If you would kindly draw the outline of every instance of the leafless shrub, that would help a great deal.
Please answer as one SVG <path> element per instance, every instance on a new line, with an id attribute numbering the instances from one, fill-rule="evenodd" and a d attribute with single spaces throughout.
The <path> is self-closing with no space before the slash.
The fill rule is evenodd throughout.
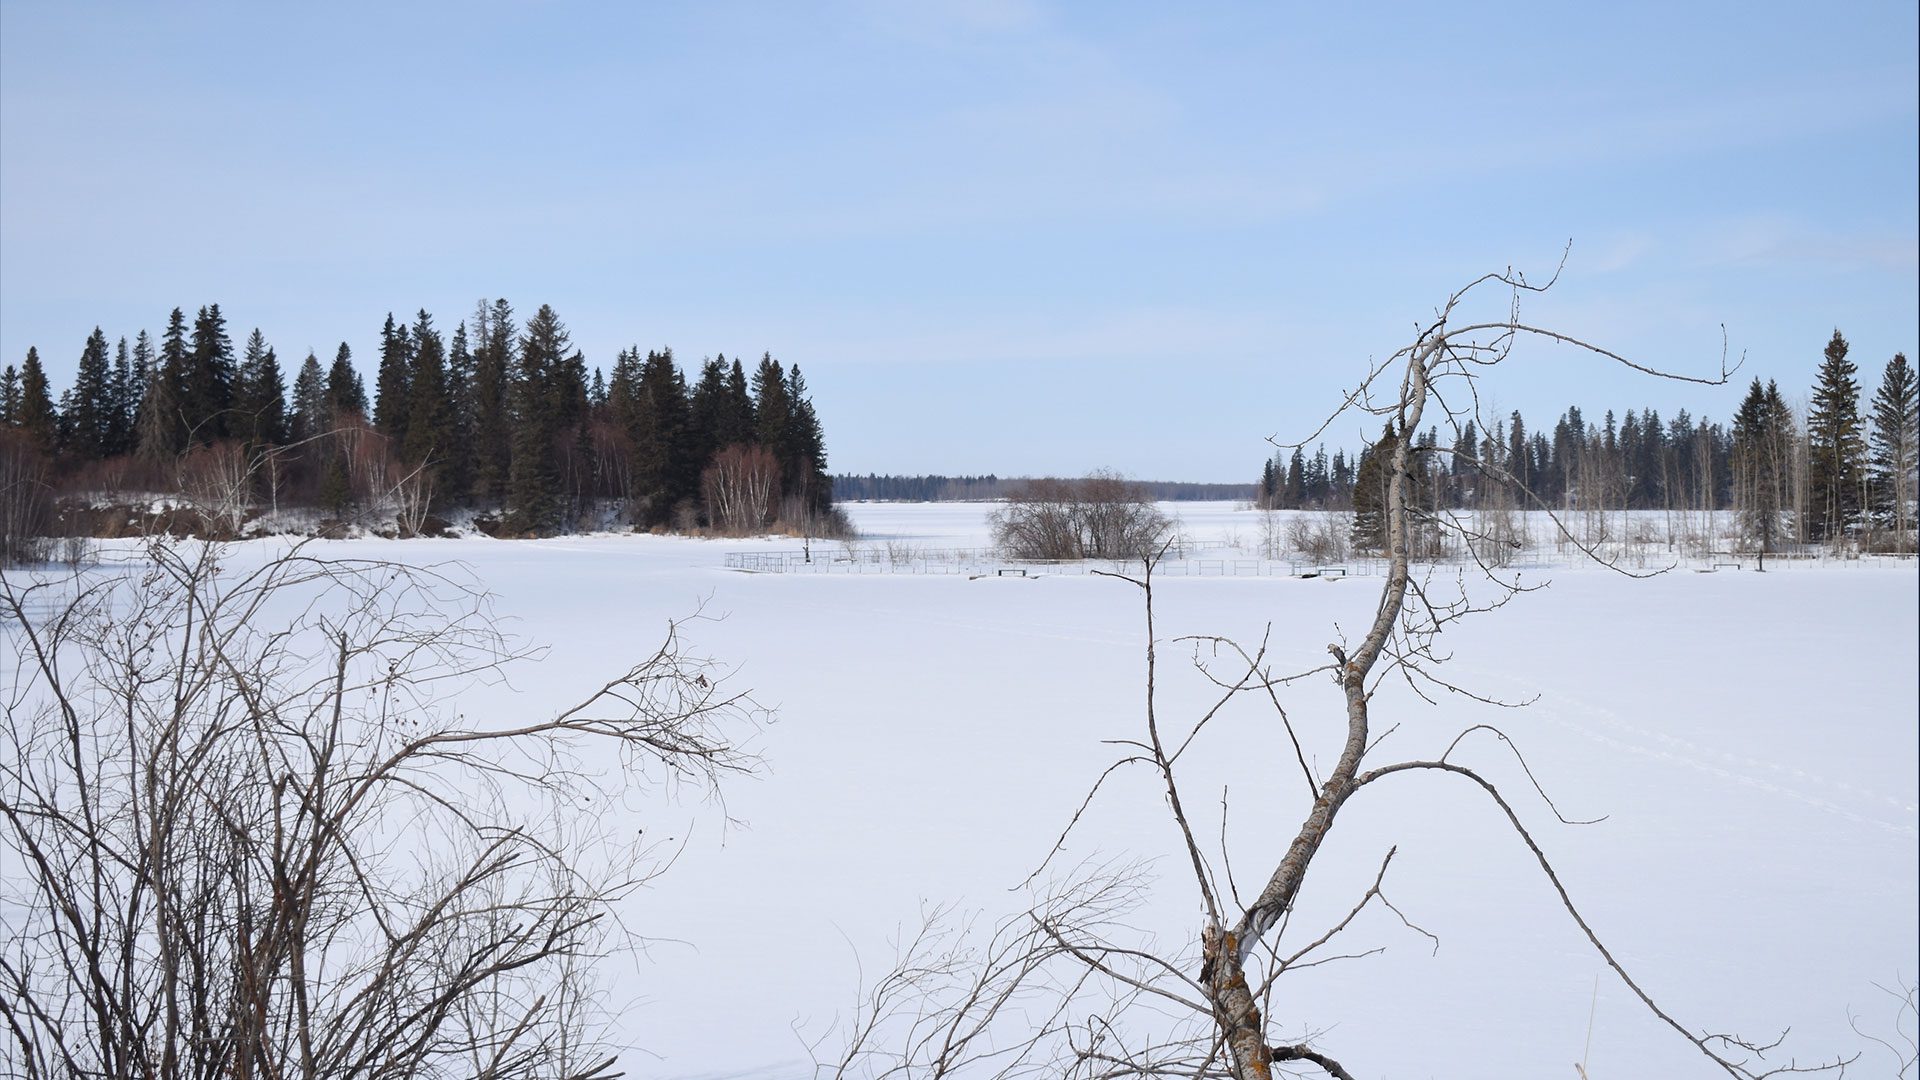
<path id="1" fill-rule="evenodd" d="M 1038 479 L 1029 482 L 989 519 L 995 543 L 1008 558 L 1046 560 L 1077 559 L 1139 559 L 1156 553 L 1167 538 L 1171 525 L 1147 497 L 1143 488 L 1110 471 L 1101 470 L 1081 480 Z"/>
<path id="2" fill-rule="evenodd" d="M 1294 515 L 1288 522 L 1286 529 L 1288 548 L 1297 556 L 1318 565 L 1345 561 L 1349 556 L 1351 531 L 1345 527 L 1340 515 L 1322 512 L 1302 512 Z"/>
<path id="3" fill-rule="evenodd" d="M 47 536 L 52 524 L 52 500 L 47 481 L 47 464 L 22 432 L 0 429 L 0 566 L 37 562 L 45 559 L 48 551 Z"/>
<path id="4" fill-rule="evenodd" d="M 610 906 L 653 872 L 647 840 L 615 832 L 597 810 L 633 782 L 709 787 L 752 763 L 732 738 L 759 714 L 748 699 L 722 688 L 722 671 L 683 648 L 677 623 L 653 653 L 550 718 L 466 718 L 445 707 L 460 687 L 497 678 L 503 665 L 526 654 L 499 636 L 474 584 L 452 572 L 320 557 L 301 545 L 255 569 L 221 570 L 215 543 L 153 541 L 135 566 L 55 581 L 0 572 L 0 615 L 15 626 L 0 657 L 0 985 L 0 1020 L 15 1075 L 26 1077 L 608 1077 L 614 1061 L 586 971 L 611 938 Z"/>

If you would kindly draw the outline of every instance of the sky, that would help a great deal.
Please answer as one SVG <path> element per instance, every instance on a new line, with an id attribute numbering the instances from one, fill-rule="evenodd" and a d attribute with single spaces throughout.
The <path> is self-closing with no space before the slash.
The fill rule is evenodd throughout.
<path id="1" fill-rule="evenodd" d="M 171 308 L 220 303 L 236 341 L 258 326 L 288 367 L 346 341 L 369 374 L 384 316 L 428 310 L 443 330 L 495 296 L 525 315 L 550 303 L 591 365 L 609 367 L 619 348 L 671 346 L 685 367 L 716 353 L 800 364 L 823 422 L 831 471 L 1019 475 L 1111 468 L 1148 480 L 1251 481 L 1269 444 L 1311 434 L 1374 359 L 1404 346 L 1453 290 L 1508 266 L 1558 282 L 1524 314 L 1654 367 L 1715 376 L 1725 344 L 1736 387 L 1659 382 L 1564 348 L 1526 348 L 1481 383 L 1485 404 L 1548 425 L 1567 405 L 1730 416 L 1747 379 L 1777 379 L 1789 398 L 1804 397 L 1832 331 L 1846 335 L 1868 394 L 1889 357 L 1920 339 L 1920 25 L 1907 2 L 1481 5 L 866 3 L 81 4 L 9 0 L 0 9 L 0 361 L 17 364 L 36 345 L 57 391 L 67 386 L 88 333 L 160 333 Z M 1325 433 L 1331 445 L 1357 446 L 1375 422 L 1348 416 Z"/>

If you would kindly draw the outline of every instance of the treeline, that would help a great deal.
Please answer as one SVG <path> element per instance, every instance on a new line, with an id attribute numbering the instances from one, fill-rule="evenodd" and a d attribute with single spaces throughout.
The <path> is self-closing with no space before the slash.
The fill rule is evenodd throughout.
<path id="1" fill-rule="evenodd" d="M 991 501 L 1016 497 L 1034 481 L 1029 478 L 930 475 L 913 476 L 836 474 L 832 479 L 836 497 L 842 501 Z M 1255 496 L 1255 488 L 1250 484 L 1175 482 L 1127 481 L 1148 499 L 1156 501 L 1208 501 L 1249 500 Z"/>
<path id="2" fill-rule="evenodd" d="M 1439 509 L 1507 509 L 1735 511 L 1743 539 L 1763 553 L 1789 544 L 1848 543 L 1879 550 L 1913 550 L 1920 413 L 1915 374 L 1904 354 L 1895 354 L 1882 371 L 1879 388 L 1865 407 L 1848 344 L 1837 330 L 1825 350 L 1804 416 L 1797 415 L 1774 382 L 1753 381 L 1730 426 L 1691 418 L 1684 410 L 1665 422 L 1654 409 L 1628 410 L 1617 424 L 1612 410 L 1595 424 L 1576 406 L 1562 414 L 1549 433 L 1529 430 L 1518 410 L 1486 432 L 1467 422 L 1450 443 L 1432 426 L 1416 440 L 1411 479 L 1415 506 Z M 1260 504 L 1276 508 L 1353 509 L 1356 544 L 1370 548 L 1382 540 L 1385 473 L 1379 465 L 1395 438 L 1390 429 L 1360 454 L 1349 485 L 1343 491 L 1341 455 L 1326 468 L 1324 450 L 1309 460 L 1299 451 L 1263 463 Z"/>
<path id="3" fill-rule="evenodd" d="M 444 335 L 424 309 L 410 324 L 386 317 L 371 396 L 345 342 L 327 365 L 311 352 L 288 374 L 258 328 L 236 354 L 219 305 L 202 306 L 191 322 L 176 308 L 157 343 L 145 330 L 112 346 L 97 327 L 84 344 L 73 385 L 54 399 L 36 348 L 30 348 L 22 368 L 0 371 L 0 434 L 11 456 L 35 461 L 48 486 L 59 491 L 185 491 L 202 486 L 208 474 L 246 479 L 244 496 L 279 507 L 312 506 L 340 518 L 357 512 L 394 513 L 401 532 L 417 531 L 431 515 L 462 507 L 490 515 L 498 531 L 518 535 L 560 532 L 599 523 L 608 507 L 636 527 L 762 529 L 780 519 L 798 528 L 825 527 L 834 500 L 821 427 L 802 374 L 765 354 L 751 370 L 721 354 L 704 360 L 690 385 L 670 350 L 621 350 L 608 373 L 589 367 L 556 314 L 545 304 L 521 326 L 509 302 L 496 299 Z"/>

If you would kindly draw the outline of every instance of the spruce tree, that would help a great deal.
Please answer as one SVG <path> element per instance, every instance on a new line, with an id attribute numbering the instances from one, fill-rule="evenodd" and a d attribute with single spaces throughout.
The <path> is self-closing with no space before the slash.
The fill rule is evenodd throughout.
<path id="1" fill-rule="evenodd" d="M 437 467 L 451 450 L 453 442 L 453 409 L 448 393 L 444 344 L 438 331 L 433 328 L 430 313 L 420 310 L 413 331 L 412 365 L 407 378 L 408 392 L 407 414 L 403 427 L 405 434 L 400 450 L 402 459 L 411 466 L 431 462 Z"/>
<path id="2" fill-rule="evenodd" d="M 832 506 L 832 480 L 826 470 L 827 462 L 823 433 L 798 364 L 789 369 L 787 381 L 787 400 L 789 413 L 788 442 L 792 473 L 787 479 L 787 490 L 802 499 L 807 513 L 824 515 Z"/>
<path id="3" fill-rule="evenodd" d="M 1826 348 L 1811 399 L 1807 422 L 1810 537 L 1815 540 L 1836 540 L 1844 536 L 1848 526 L 1858 520 L 1861 511 L 1866 449 L 1859 409 L 1859 393 L 1855 365 L 1847 360 L 1848 344 L 1837 329 Z"/>
<path id="4" fill-rule="evenodd" d="M 1305 461 L 1303 448 L 1295 447 L 1289 459 L 1282 505 L 1287 508 L 1298 509 L 1303 505 L 1306 497 L 1306 484 Z"/>
<path id="5" fill-rule="evenodd" d="M 128 453 L 132 448 L 130 435 L 137 403 L 133 361 L 128 341 L 123 335 L 117 340 L 110 390 L 110 428 L 105 449 L 106 455 L 115 456 Z"/>
<path id="6" fill-rule="evenodd" d="M 25 434 L 31 447 L 41 454 L 51 457 L 57 446 L 59 422 L 50 393 L 49 384 L 36 349 L 30 346 L 20 373 L 20 401 L 17 411 L 16 426 Z"/>
<path id="7" fill-rule="evenodd" d="M 697 479 L 688 450 L 688 405 L 684 381 L 672 359 L 671 350 L 650 351 L 639 368 L 628 432 L 631 443 L 633 485 L 638 519 L 643 524 L 656 525 L 668 523 L 677 504 L 694 496 Z"/>
<path id="8" fill-rule="evenodd" d="M 107 456 L 116 430 L 112 385 L 112 369 L 105 335 L 97 326 L 87 339 L 79 361 L 67 408 L 63 412 L 67 452 L 78 461 L 93 461 Z"/>
<path id="9" fill-rule="evenodd" d="M 274 350 L 267 345 L 260 329 L 254 328 L 245 347 L 237 381 L 231 433 L 253 446 L 281 446 L 287 441 L 286 420 L 286 386 Z"/>
<path id="10" fill-rule="evenodd" d="M 690 392 L 688 451 L 695 473 L 702 471 L 724 444 L 720 442 L 724 411 L 727 407 L 727 374 L 724 355 L 703 361 L 698 379 Z"/>
<path id="11" fill-rule="evenodd" d="M 327 383 L 327 398 L 330 412 L 329 425 L 336 424 L 348 416 L 365 416 L 367 409 L 367 399 L 363 381 L 352 364 L 350 346 L 343 341 L 339 346 L 329 372 Z"/>
<path id="12" fill-rule="evenodd" d="M 728 445 L 746 444 L 756 440 L 758 429 L 755 408 L 748 381 L 740 361 L 737 357 L 731 363 L 727 374 L 726 390 L 715 428 L 716 448 L 723 449 Z"/>
<path id="13" fill-rule="evenodd" d="M 498 506 L 507 498 L 510 473 L 512 426 L 510 415 L 517 364 L 514 352 L 516 333 L 512 309 L 506 300 L 498 299 L 489 307 L 483 300 L 477 307 L 473 322 L 474 372 L 472 384 L 473 498 L 482 506 Z"/>
<path id="14" fill-rule="evenodd" d="M 18 425 L 22 402 L 22 392 L 19 371 L 14 365 L 8 364 L 0 375 L 0 426 L 12 428 Z"/>
<path id="15" fill-rule="evenodd" d="M 142 455 L 154 462 L 168 460 L 185 448 L 189 429 L 186 414 L 186 398 L 191 364 L 184 313 L 177 307 L 171 311 L 160 347 L 158 380 L 163 384 L 154 395 L 155 408 L 152 429 L 142 433 Z"/>
<path id="16" fill-rule="evenodd" d="M 192 330 L 191 349 L 186 361 L 186 377 L 180 400 L 189 439 L 198 444 L 210 444 L 234 433 L 231 412 L 236 375 L 236 365 L 231 341 L 226 331 L 226 322 L 217 303 L 199 309 Z"/>
<path id="17" fill-rule="evenodd" d="M 764 355 L 752 378 L 753 408 L 755 419 L 755 440 L 775 456 L 781 467 L 782 477 L 788 475 L 790 463 L 783 455 L 790 447 L 789 436 L 790 410 L 784 368 L 768 354 Z"/>
<path id="18" fill-rule="evenodd" d="M 558 466 L 555 442 L 559 431 L 559 382 L 570 341 L 566 330 L 549 305 L 543 305 L 528 322 L 520 338 L 517 371 L 512 387 L 511 452 L 507 480 L 508 521 L 511 528 L 518 533 L 545 533 L 557 524 L 559 508 L 557 498 Z"/>
<path id="19" fill-rule="evenodd" d="M 397 450 L 405 443 L 408 422 L 409 400 L 408 386 L 413 349 L 412 339 L 405 323 L 397 325 L 389 311 L 381 332 L 381 347 L 375 390 L 373 420 L 374 427 L 389 439 L 390 445 Z"/>
<path id="20" fill-rule="evenodd" d="M 293 442 L 302 443 L 327 430 L 330 421 L 326 375 L 316 356 L 311 350 L 301 365 L 293 386 L 290 421 L 290 434 Z"/>
<path id="21" fill-rule="evenodd" d="M 1389 531 L 1388 508 L 1388 487 L 1392 457 L 1397 440 L 1390 423 L 1383 430 L 1381 438 L 1373 446 L 1362 449 L 1352 491 L 1352 542 L 1355 548 L 1379 553 L 1386 551 Z"/>
<path id="22" fill-rule="evenodd" d="M 469 498 L 472 485 L 474 454 L 472 442 L 473 424 L 473 385 L 474 363 L 466 327 L 463 321 L 455 326 L 448 353 L 447 374 L 447 396 L 449 411 L 447 434 L 448 442 L 442 453 L 438 484 L 450 501 L 464 501 Z"/>
<path id="23" fill-rule="evenodd" d="M 1872 401 L 1872 429 L 1870 437 L 1870 464 L 1876 514 L 1882 523 L 1894 530 L 1895 545 L 1902 551 L 1913 551 L 1911 532 L 1915 526 L 1916 468 L 1920 466 L 1920 395 L 1914 372 L 1903 353 L 1896 353 L 1886 366 L 1881 383 Z"/>
<path id="24" fill-rule="evenodd" d="M 1735 416 L 1733 430 L 1736 496 L 1742 531 L 1759 552 L 1764 570 L 1764 555 L 1778 549 L 1785 534 L 1790 497 L 1792 444 L 1794 440 L 1792 416 L 1772 381 L 1764 389 L 1756 377 Z"/>

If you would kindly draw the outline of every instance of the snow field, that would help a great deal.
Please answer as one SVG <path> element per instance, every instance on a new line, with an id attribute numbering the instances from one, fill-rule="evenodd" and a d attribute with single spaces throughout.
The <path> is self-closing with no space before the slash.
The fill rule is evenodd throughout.
<path id="1" fill-rule="evenodd" d="M 716 620 L 687 627 L 694 648 L 740 665 L 737 679 L 780 716 L 753 740 L 765 771 L 727 785 L 723 807 L 636 791 L 621 812 L 681 854 L 625 916 L 654 945 L 607 963 L 611 1001 L 623 1004 L 634 1076 L 810 1076 L 801 1039 L 851 1011 L 861 978 L 885 973 L 891 937 L 939 903 L 993 918 L 1021 909 L 1014 887 L 1034 869 L 1115 749 L 1101 741 L 1141 735 L 1144 631 L 1138 590 L 1112 579 L 753 575 L 720 568 L 731 543 L 623 535 L 534 542 L 360 540 L 321 545 L 327 553 L 415 562 L 459 560 L 487 585 L 511 631 L 551 649 L 503 687 L 473 688 L 457 704 L 475 718 L 542 715 L 652 649 L 666 620 L 702 608 Z M 1480 693 L 1537 703 L 1506 711 L 1443 693 L 1433 707 L 1392 686 L 1375 703 L 1375 733 L 1399 724 L 1368 762 L 1435 756 L 1467 725 L 1501 724 L 1567 817 L 1607 817 L 1591 826 L 1558 825 L 1502 744 L 1475 734 L 1455 756 L 1501 785 L 1597 931 L 1663 1006 L 1691 1026 L 1771 1038 L 1787 1025 L 1800 1060 L 1864 1050 L 1861 1076 L 1892 1070 L 1847 1024 L 1890 1038 L 1894 1009 L 1871 984 L 1916 977 L 1919 674 L 1915 568 L 1856 565 L 1808 574 L 1671 574 L 1643 582 L 1584 568 L 1448 634 L 1453 682 Z M 1307 1035 L 1359 1073 L 1383 1078 L 1568 1076 L 1591 1036 L 1590 1077 L 1713 1076 L 1709 1063 L 1642 1009 L 1588 946 L 1496 806 L 1459 778 L 1417 774 L 1385 779 L 1347 804 L 1301 895 L 1291 939 L 1304 943 L 1347 911 L 1397 844 L 1385 892 L 1409 918 L 1442 939 L 1438 952 L 1382 909 L 1361 917 L 1338 952 L 1386 951 L 1287 975 L 1274 1001 L 1281 1036 Z M 1373 612 L 1377 581 L 1170 578 L 1157 583 L 1162 723 L 1182 729 L 1212 698 L 1178 636 L 1220 633 L 1253 646 L 1265 632 L 1276 672 L 1314 667 Z M 1182 778 L 1198 834 L 1217 839 L 1223 788 L 1233 869 L 1241 892 L 1256 892 L 1303 816 L 1308 789 L 1270 706 L 1249 698 L 1221 713 Z M 1137 770 L 1112 781 L 1069 841 L 1063 860 L 1149 858 L 1157 880 L 1130 922 L 1171 952 L 1192 948 L 1200 907 L 1153 776 Z M 963 504 L 850 506 L 862 531 L 939 547 L 981 543 L 985 507 Z M 1281 693 L 1311 761 L 1331 763 L 1343 729 L 1339 691 L 1319 675 Z M 1254 513 L 1175 506 L 1190 534 L 1258 533 Z M 234 545 L 234 566 L 265 556 L 273 540 Z"/>

